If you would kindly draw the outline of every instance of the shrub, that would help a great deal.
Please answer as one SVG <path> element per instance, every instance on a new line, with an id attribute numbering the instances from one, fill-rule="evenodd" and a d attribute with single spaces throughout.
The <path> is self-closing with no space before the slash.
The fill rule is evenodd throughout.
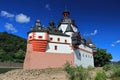
<path id="1" fill-rule="evenodd" d="M 120 80 L 120 66 L 118 69 L 118 65 L 113 71 L 112 75 L 111 76 L 112 80 Z"/>
<path id="2" fill-rule="evenodd" d="M 96 68 L 92 66 L 88 66 L 87 70 L 88 68 L 88 70 L 92 70 Z"/>
<path id="3" fill-rule="evenodd" d="M 68 74 L 68 76 L 66 76 L 70 79 L 68 80 L 87 80 L 89 76 L 86 68 L 85 70 L 82 66 L 76 67 L 71 67 L 70 64 L 67 63 L 64 68 L 64 69 Z"/>
<path id="4" fill-rule="evenodd" d="M 106 71 L 111 70 L 112 66 L 113 65 L 108 65 L 110 64 L 103 66 L 103 70 L 105 70 Z"/>
<path id="5" fill-rule="evenodd" d="M 95 78 L 95 80 L 106 80 L 107 78 L 106 74 L 105 73 L 97 72 L 97 74 Z"/>

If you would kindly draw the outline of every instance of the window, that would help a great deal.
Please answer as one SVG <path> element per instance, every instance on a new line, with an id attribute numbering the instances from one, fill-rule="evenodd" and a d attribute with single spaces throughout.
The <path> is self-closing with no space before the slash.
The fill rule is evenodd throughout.
<path id="1" fill-rule="evenodd" d="M 43 36 L 38 36 L 38 38 L 43 38 Z"/>
<path id="2" fill-rule="evenodd" d="M 55 46 L 54 49 L 57 50 L 57 46 Z"/>
<path id="3" fill-rule="evenodd" d="M 57 41 L 60 41 L 60 38 L 58 38 Z"/>
<path id="4" fill-rule="evenodd" d="M 33 36 L 28 37 L 31 39 L 32 37 Z"/>
<path id="5" fill-rule="evenodd" d="M 79 55 L 80 56 L 81 56 L 80 52 Z"/>
<path id="6" fill-rule="evenodd" d="M 53 40 L 52 36 L 50 39 L 51 40 Z"/>
<path id="7" fill-rule="evenodd" d="M 65 40 L 65 43 L 67 43 L 67 40 Z"/>
<path id="8" fill-rule="evenodd" d="M 84 53 L 83 56 L 84 58 Z"/>

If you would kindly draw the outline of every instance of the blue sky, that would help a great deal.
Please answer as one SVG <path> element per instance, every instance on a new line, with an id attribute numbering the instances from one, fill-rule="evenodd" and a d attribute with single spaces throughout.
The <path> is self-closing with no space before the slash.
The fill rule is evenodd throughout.
<path id="1" fill-rule="evenodd" d="M 70 14 L 71 18 L 75 20 L 76 25 L 77 25 L 80 32 L 86 39 L 89 34 L 94 44 L 95 43 L 98 48 L 102 48 L 107 49 L 107 52 L 111 53 L 113 57 L 113 60 L 120 60 L 120 0 L 0 0 L 0 32 L 6 31 L 9 33 L 11 33 L 20 36 L 24 38 L 27 38 L 27 33 L 30 29 L 31 26 L 35 24 L 35 20 L 38 19 L 40 19 L 41 23 L 42 26 L 43 24 L 46 28 L 47 27 L 50 20 L 54 21 L 57 26 L 59 21 L 62 17 L 62 12 L 66 9 L 70 11 Z"/>

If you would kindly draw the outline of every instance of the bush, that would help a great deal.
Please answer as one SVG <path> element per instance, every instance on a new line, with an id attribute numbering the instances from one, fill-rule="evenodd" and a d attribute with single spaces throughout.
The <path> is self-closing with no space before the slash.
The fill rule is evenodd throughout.
<path id="1" fill-rule="evenodd" d="M 90 71 L 96 68 L 92 66 L 88 66 L 87 70 L 88 69 Z"/>
<path id="2" fill-rule="evenodd" d="M 120 66 L 119 69 L 117 65 L 116 69 L 115 67 L 111 76 L 112 80 L 120 80 Z"/>
<path id="3" fill-rule="evenodd" d="M 110 64 L 103 66 L 103 70 L 107 71 L 112 69 L 112 65 L 108 65 Z"/>
<path id="4" fill-rule="evenodd" d="M 67 63 L 64 68 L 64 69 L 68 74 L 68 76 L 69 80 L 87 80 L 89 76 L 87 70 L 82 67 L 83 66 L 75 67 L 71 67 L 70 64 Z"/>
<path id="5" fill-rule="evenodd" d="M 95 80 L 106 80 L 107 78 L 106 74 L 104 73 L 98 72 L 95 78 Z"/>

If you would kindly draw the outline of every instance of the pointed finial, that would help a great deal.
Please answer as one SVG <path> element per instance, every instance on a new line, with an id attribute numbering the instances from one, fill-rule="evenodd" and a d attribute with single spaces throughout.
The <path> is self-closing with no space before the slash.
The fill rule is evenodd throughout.
<path id="1" fill-rule="evenodd" d="M 38 18 L 36 21 L 36 26 L 40 26 L 40 20 Z"/>

